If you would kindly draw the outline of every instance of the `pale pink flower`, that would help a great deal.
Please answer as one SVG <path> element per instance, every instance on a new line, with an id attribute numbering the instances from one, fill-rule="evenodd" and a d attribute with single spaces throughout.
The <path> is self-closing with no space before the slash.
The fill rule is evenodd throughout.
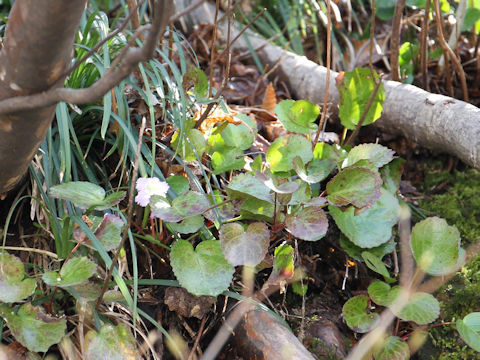
<path id="1" fill-rule="evenodd" d="M 168 183 L 161 181 L 157 178 L 139 178 L 136 182 L 136 188 L 138 192 L 137 196 L 135 198 L 136 203 L 145 208 L 149 203 L 151 196 L 158 195 L 162 197 L 166 197 L 169 187 Z"/>

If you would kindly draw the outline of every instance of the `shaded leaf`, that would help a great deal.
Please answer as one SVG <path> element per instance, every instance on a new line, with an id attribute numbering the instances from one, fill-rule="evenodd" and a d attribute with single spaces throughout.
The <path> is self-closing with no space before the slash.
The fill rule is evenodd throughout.
<path id="1" fill-rule="evenodd" d="M 400 158 L 396 158 L 391 162 L 380 169 L 381 177 L 383 181 L 383 187 L 393 194 L 395 194 L 399 187 L 404 166 L 405 160 Z"/>
<path id="2" fill-rule="evenodd" d="M 274 254 L 274 264 L 272 274 L 273 278 L 274 277 L 281 275 L 289 278 L 293 276 L 294 270 L 294 250 L 290 245 L 286 244 L 282 244 L 275 249 Z"/>
<path id="3" fill-rule="evenodd" d="M 361 333 L 365 333 L 369 331 L 375 327 L 379 319 L 379 315 L 376 313 L 367 313 L 368 305 L 369 300 L 367 296 L 356 296 L 348 300 L 344 305 L 342 311 L 346 321 L 348 327 L 356 332 Z"/>
<path id="4" fill-rule="evenodd" d="M 472 348 L 477 351 L 480 351 L 480 312 L 475 312 L 469 314 L 462 319 L 458 319 L 456 323 L 456 327 L 462 339 Z"/>
<path id="5" fill-rule="evenodd" d="M 192 244 L 185 240 L 179 240 L 172 245 L 170 257 L 173 270 L 180 284 L 184 287 L 192 294 L 198 296 L 206 295 L 211 296 L 217 296 L 228 288 L 232 278 L 234 270 L 233 266 L 228 263 L 223 254 L 219 241 L 211 240 L 201 242 L 194 251 Z"/>
<path id="6" fill-rule="evenodd" d="M 401 290 L 400 286 L 394 286 L 393 288 L 388 284 L 382 281 L 377 280 L 370 284 L 368 288 L 368 293 L 370 297 L 376 304 L 386 307 L 391 305 L 398 295 Z"/>
<path id="7" fill-rule="evenodd" d="M 169 223 L 170 226 L 172 230 L 183 234 L 189 234 L 197 232 L 204 224 L 204 218 L 199 215 L 195 215 L 197 216 L 188 217 L 177 223 Z"/>
<path id="8" fill-rule="evenodd" d="M 296 237 L 303 240 L 316 241 L 324 237 L 328 229 L 328 220 L 322 208 L 314 206 L 308 206 L 293 214 L 287 214 L 286 219 L 286 230 Z"/>
<path id="9" fill-rule="evenodd" d="M 342 233 L 340 236 L 340 243 L 341 247 L 345 250 L 348 255 L 358 261 L 365 261 L 361 255 L 364 250 L 365 249 L 358 246 L 353 243 Z M 385 255 L 391 253 L 395 248 L 395 242 L 391 239 L 385 243 L 375 247 L 369 249 L 368 251 L 381 259 Z"/>
<path id="10" fill-rule="evenodd" d="M 96 271 L 96 264 L 83 255 L 79 257 L 75 257 L 66 262 L 62 267 L 59 272 L 53 271 L 45 272 L 42 277 L 43 281 L 50 286 L 67 287 L 80 284 L 90 278 Z"/>
<path id="11" fill-rule="evenodd" d="M 250 148 L 256 136 L 257 131 L 257 127 L 256 123 L 250 116 L 243 114 L 236 115 L 236 119 L 242 122 L 242 123 L 236 125 L 232 123 L 228 123 L 226 127 L 220 133 L 225 142 L 226 146 L 235 148 L 239 150 L 246 150 Z"/>
<path id="12" fill-rule="evenodd" d="M 32 295 L 36 288 L 36 280 L 31 278 L 27 278 L 25 272 L 24 265 L 20 259 L 5 252 L 6 253 L 0 253 L 0 301 L 7 303 L 19 302 Z"/>
<path id="13" fill-rule="evenodd" d="M 47 314 L 39 307 L 27 303 L 20 306 L 17 313 L 13 312 L 9 306 L 5 305 L 0 305 L 0 312 L 15 339 L 30 350 L 37 352 L 46 352 L 50 346 L 59 343 L 65 334 L 66 328 L 66 319 L 62 318 L 57 318 Z"/>
<path id="14" fill-rule="evenodd" d="M 399 312 L 394 315 L 405 321 L 413 321 L 420 325 L 428 324 L 434 321 L 438 318 L 440 311 L 440 306 L 438 300 L 432 295 L 428 293 L 421 292 L 417 292 L 410 297 L 408 302 L 406 306 Z"/>
<path id="15" fill-rule="evenodd" d="M 265 223 L 257 222 L 249 225 L 246 231 L 239 223 L 232 223 L 221 225 L 219 236 L 221 246 L 224 254 L 229 263 L 235 266 L 242 265 L 255 266 L 261 262 L 264 259 L 267 252 L 270 241 L 270 233 Z"/>
<path id="16" fill-rule="evenodd" d="M 86 360 L 135 360 L 137 357 L 136 340 L 132 335 L 127 325 L 121 324 L 114 326 L 110 324 L 103 325 L 99 333 L 93 330 L 90 330 L 85 337 L 86 353 Z"/>
<path id="17" fill-rule="evenodd" d="M 392 280 L 388 271 L 386 267 L 380 258 L 368 251 L 363 251 L 361 254 L 364 260 L 366 265 L 372 270 L 382 275 L 388 282 L 388 280 Z"/>
<path id="18" fill-rule="evenodd" d="M 186 177 L 179 175 L 174 175 L 165 179 L 171 189 L 178 195 L 180 195 L 186 192 L 190 189 L 189 181 Z"/>
<path id="19" fill-rule="evenodd" d="M 383 340 L 381 347 L 375 351 L 374 356 L 375 360 L 408 360 L 410 357 L 410 352 L 409 347 L 406 342 L 402 341 L 399 337 L 393 336 L 389 336 L 384 342 Z"/>

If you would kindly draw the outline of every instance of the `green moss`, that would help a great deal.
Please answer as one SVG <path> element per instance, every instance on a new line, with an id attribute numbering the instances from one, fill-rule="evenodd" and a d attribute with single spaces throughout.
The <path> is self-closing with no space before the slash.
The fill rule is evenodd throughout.
<path id="1" fill-rule="evenodd" d="M 443 186 L 446 192 L 439 194 L 433 194 L 430 199 L 423 199 L 419 201 L 420 208 L 424 210 L 429 214 L 437 215 L 446 219 L 449 224 L 455 224 L 461 233 L 464 245 L 476 242 L 480 237 L 480 172 L 474 169 L 470 169 L 463 172 L 458 171 L 453 174 L 451 174 L 446 171 L 430 171 L 426 173 L 423 191 L 428 194 L 430 190 L 441 184 L 445 184 Z"/>
<path id="2" fill-rule="evenodd" d="M 465 249 L 470 244 L 477 242 L 480 238 L 480 173 L 476 170 L 470 169 L 463 172 L 458 171 L 452 174 L 445 171 L 431 171 L 426 173 L 423 191 L 427 194 L 442 183 L 445 190 L 443 193 L 430 195 L 430 199 L 424 199 L 419 202 L 420 208 L 431 217 L 435 215 L 445 218 L 450 225 L 456 225 L 462 235 L 462 245 Z M 480 257 L 477 257 L 463 268 L 446 284 L 436 294 L 441 303 L 441 314 L 438 322 L 447 322 L 462 318 L 469 313 L 480 310 Z M 460 338 L 454 326 L 446 326 L 430 330 L 431 341 L 439 353 L 431 358 L 445 360 L 461 360 L 480 359 L 480 354 L 467 346 Z"/>

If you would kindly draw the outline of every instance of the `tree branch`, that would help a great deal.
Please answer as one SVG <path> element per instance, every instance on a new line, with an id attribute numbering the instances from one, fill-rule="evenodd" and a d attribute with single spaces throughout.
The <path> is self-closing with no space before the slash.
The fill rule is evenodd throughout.
<path id="1" fill-rule="evenodd" d="M 120 60 L 117 66 L 109 69 L 99 80 L 89 87 L 84 89 L 58 88 L 51 89 L 37 94 L 10 98 L 0 101 L 0 114 L 7 114 L 51 106 L 61 101 L 76 104 L 84 104 L 93 102 L 101 97 L 118 84 L 131 73 L 140 62 L 146 61 L 152 58 L 161 32 L 168 25 L 169 19 L 173 9 L 173 5 L 171 1 L 161 1 L 157 0 L 155 8 L 155 16 L 142 48 L 132 47 L 130 41 L 120 56 Z M 146 29 L 141 27 L 135 32 L 134 37 L 138 36 L 141 31 Z"/>

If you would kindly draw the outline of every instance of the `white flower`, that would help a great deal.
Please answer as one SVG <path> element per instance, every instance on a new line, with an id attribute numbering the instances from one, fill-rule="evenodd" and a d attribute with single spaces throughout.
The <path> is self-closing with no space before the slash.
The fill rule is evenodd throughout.
<path id="1" fill-rule="evenodd" d="M 136 184 L 136 188 L 138 192 L 137 196 L 135 198 L 136 203 L 145 208 L 149 203 L 151 196 L 158 195 L 162 197 L 166 197 L 169 187 L 168 183 L 161 181 L 157 178 L 138 178 Z"/>

